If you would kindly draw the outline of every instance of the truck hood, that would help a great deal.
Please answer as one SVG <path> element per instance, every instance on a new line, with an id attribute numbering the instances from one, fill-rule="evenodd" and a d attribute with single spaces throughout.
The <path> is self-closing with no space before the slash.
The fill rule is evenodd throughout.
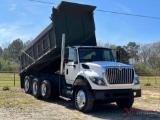
<path id="1" fill-rule="evenodd" d="M 102 73 L 106 71 L 106 69 L 111 68 L 127 68 L 134 69 L 133 66 L 125 64 L 118 62 L 103 61 L 97 61 L 99 62 L 95 61 L 97 62 L 89 62 L 83 63 L 81 64 L 85 64 L 89 66 L 89 67 L 92 72 L 92 76 L 101 76 L 102 78 Z"/>
<path id="2" fill-rule="evenodd" d="M 100 66 L 104 68 L 104 67 L 109 68 L 115 68 L 119 67 L 126 68 L 133 68 L 133 66 L 125 64 L 118 62 L 102 61 L 98 61 L 100 62 L 95 62 L 85 63 L 89 66 Z"/>

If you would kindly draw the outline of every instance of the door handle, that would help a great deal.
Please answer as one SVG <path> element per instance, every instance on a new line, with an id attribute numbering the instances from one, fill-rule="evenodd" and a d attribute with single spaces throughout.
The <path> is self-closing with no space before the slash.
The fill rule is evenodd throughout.
<path id="1" fill-rule="evenodd" d="M 66 69 L 66 74 L 68 74 L 68 69 Z"/>

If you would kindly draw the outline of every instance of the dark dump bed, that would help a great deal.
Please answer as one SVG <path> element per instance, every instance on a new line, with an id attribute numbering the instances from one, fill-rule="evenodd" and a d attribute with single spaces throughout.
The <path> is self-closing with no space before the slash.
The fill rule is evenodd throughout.
<path id="1" fill-rule="evenodd" d="M 61 4 L 55 9 L 54 7 L 52 10 L 52 16 L 51 14 L 52 23 L 37 36 L 23 51 L 20 56 L 20 74 L 27 72 L 27 73 L 40 72 L 53 73 L 57 71 L 59 69 L 60 65 L 60 60 L 62 35 L 63 33 L 66 34 L 66 46 L 74 46 L 78 45 L 89 46 L 96 46 L 95 29 L 95 27 L 93 13 L 96 7 L 94 6 L 85 5 L 73 3 L 65 2 L 61 2 Z"/>

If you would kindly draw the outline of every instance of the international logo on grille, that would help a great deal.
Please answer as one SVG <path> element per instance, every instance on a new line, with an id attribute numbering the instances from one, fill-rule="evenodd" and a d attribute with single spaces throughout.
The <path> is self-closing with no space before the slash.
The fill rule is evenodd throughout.
<path id="1" fill-rule="evenodd" d="M 119 65 L 118 69 L 121 71 L 122 69 L 123 68 Z"/>

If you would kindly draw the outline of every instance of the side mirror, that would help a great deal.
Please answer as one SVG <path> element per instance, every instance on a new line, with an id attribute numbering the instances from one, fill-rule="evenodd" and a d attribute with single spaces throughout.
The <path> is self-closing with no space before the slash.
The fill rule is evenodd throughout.
<path id="1" fill-rule="evenodd" d="M 120 50 L 117 50 L 116 53 L 116 58 L 117 62 L 120 62 L 121 61 L 120 54 Z"/>
<path id="2" fill-rule="evenodd" d="M 67 64 L 67 66 L 75 66 L 75 65 L 74 61 L 69 61 Z"/>

